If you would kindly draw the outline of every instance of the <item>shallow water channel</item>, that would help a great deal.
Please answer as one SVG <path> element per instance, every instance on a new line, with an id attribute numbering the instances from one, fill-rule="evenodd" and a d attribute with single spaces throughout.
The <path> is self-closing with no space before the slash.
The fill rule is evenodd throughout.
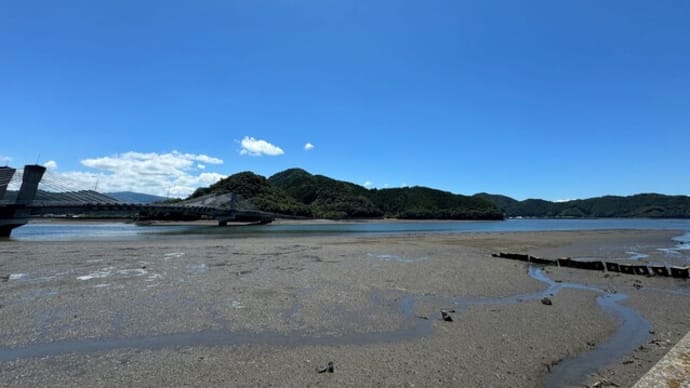
<path id="1" fill-rule="evenodd" d="M 545 284 L 547 288 L 538 292 L 500 297 L 459 298 L 443 296 L 409 295 L 398 300 L 398 308 L 408 324 L 398 330 L 370 333 L 356 333 L 334 336 L 307 335 L 303 333 L 253 332 L 226 329 L 156 335 L 76 339 L 44 343 L 37 343 L 11 348 L 0 348 L 0 362 L 24 358 L 45 357 L 71 353 L 105 352 L 120 349 L 158 349 L 191 346 L 212 346 L 256 344 L 280 346 L 341 345 L 384 343 L 413 340 L 433 334 L 433 321 L 416 317 L 416 308 L 421 302 L 436 301 L 454 307 L 458 314 L 471 305 L 503 305 L 536 300 L 555 295 L 562 289 L 579 289 L 598 293 L 597 302 L 604 311 L 616 317 L 620 325 L 613 336 L 593 349 L 561 362 L 553 367 L 545 379 L 545 386 L 550 387 L 579 384 L 589 375 L 605 365 L 620 359 L 648 340 L 650 324 L 635 311 L 617 303 L 627 298 L 624 294 L 610 294 L 598 288 L 576 283 L 558 283 L 548 277 L 541 268 L 530 266 L 528 272 L 531 277 Z M 371 296 L 375 299 L 384 298 L 381 293 Z"/>

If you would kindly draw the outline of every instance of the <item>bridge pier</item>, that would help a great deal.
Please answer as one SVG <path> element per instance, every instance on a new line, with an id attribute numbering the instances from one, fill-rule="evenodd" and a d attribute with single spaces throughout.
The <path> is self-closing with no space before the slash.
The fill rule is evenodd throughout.
<path id="1" fill-rule="evenodd" d="M 217 220 L 219 228 L 220 227 L 226 227 L 230 221 L 235 221 L 236 217 L 232 214 L 217 214 L 216 213 L 215 218 Z"/>

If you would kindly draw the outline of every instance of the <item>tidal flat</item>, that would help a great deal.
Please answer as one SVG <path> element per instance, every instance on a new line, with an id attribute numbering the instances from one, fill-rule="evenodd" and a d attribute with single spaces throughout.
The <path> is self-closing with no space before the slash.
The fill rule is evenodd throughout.
<path id="1" fill-rule="evenodd" d="M 492 252 L 509 251 L 555 258 L 560 256 L 619 261 L 667 261 L 666 253 L 679 231 L 594 231 L 434 234 L 405 234 L 390 236 L 267 237 L 232 239 L 185 238 L 147 241 L 2 241 L 0 249 L 0 386 L 465 386 L 518 387 L 582 385 L 605 381 L 630 387 L 686 333 L 690 324 L 690 281 L 554 267 L 529 267 L 526 263 L 491 257 Z M 441 319 L 442 309 L 453 321 Z M 333 362 L 332 373 L 323 367 Z"/>

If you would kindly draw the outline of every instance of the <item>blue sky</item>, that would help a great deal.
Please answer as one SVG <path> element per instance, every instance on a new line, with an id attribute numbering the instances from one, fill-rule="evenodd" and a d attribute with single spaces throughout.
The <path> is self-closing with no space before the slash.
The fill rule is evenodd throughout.
<path id="1" fill-rule="evenodd" d="M 482 192 L 501 193 L 517 198 L 574 199 L 610 194 L 626 195 L 643 192 L 690 195 L 690 2 L 679 0 L 637 1 L 330 1 L 58 1 L 0 1 L 0 164 L 47 163 L 55 172 L 81 181 L 96 177 L 101 188 L 181 195 L 226 175 L 247 170 L 267 176 L 291 167 L 375 187 L 423 185 L 463 194 Z"/>

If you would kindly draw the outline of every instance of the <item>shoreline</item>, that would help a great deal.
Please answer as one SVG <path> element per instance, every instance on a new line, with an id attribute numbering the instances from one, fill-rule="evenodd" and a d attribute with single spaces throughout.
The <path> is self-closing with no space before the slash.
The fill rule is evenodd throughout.
<path id="1" fill-rule="evenodd" d="M 595 349 L 617 331 L 618 321 L 597 305 L 598 293 L 582 289 L 564 289 L 552 297 L 552 306 L 528 299 L 497 303 L 508 296 L 544 292 L 545 284 L 530 277 L 524 264 L 489 257 L 495 251 L 520 251 L 537 255 L 597 256 L 627 260 L 626 250 L 633 246 L 657 259 L 679 233 L 671 230 L 623 231 L 438 233 L 391 236 L 357 236 L 281 238 L 201 239 L 190 237 L 180 240 L 51 242 L 11 241 L 2 244 L 6 249 L 0 264 L 3 274 L 24 274 L 1 283 L 0 347 L 14 349 L 52 343 L 65 345 L 63 352 L 44 358 L 24 358 L 0 363 L 0 375 L 6 382 L 23 375 L 18 385 L 117 385 L 136 381 L 138 385 L 317 385 L 360 386 L 429 385 L 541 386 L 550 369 L 561 360 Z M 597 372 L 601 375 L 587 377 L 589 384 L 606 379 L 622 386 L 631 385 L 687 332 L 689 282 L 674 282 L 667 279 L 614 276 L 566 268 L 547 268 L 545 274 L 557 284 L 573 283 L 628 294 L 628 299 L 619 303 L 638 312 L 653 327 L 650 342 Z M 69 353 L 69 342 L 83 340 L 106 343 L 111 338 L 128 339 L 142 345 L 119 346 L 89 353 Z M 212 346 L 212 338 L 194 337 L 194 333 L 226 333 L 246 333 L 247 342 Z M 441 321 L 438 311 L 452 307 L 451 300 L 483 302 L 456 309 L 453 322 Z M 298 332 L 307 338 L 341 338 L 333 343 L 306 340 L 297 348 L 280 342 L 282 337 L 299 342 Z M 402 338 L 391 334 L 428 325 L 429 335 Z M 337 373 L 326 375 L 315 373 L 316 363 L 334 361 Z M 162 346 L 144 345 L 155 338 L 179 338 Z M 277 343 L 255 340 L 276 333 Z M 179 340 L 180 335 L 198 339 L 198 343 Z M 373 340 L 386 335 L 391 341 Z"/>
<path id="2" fill-rule="evenodd" d="M 498 220 L 454 219 L 411 219 L 389 218 L 362 218 L 340 219 L 303 219 L 281 218 L 279 217 L 269 224 L 276 225 L 314 225 L 331 224 L 335 225 L 342 224 L 386 224 L 409 223 L 471 223 L 480 222 L 485 223 L 513 221 L 547 220 L 558 221 L 582 221 L 605 220 L 642 220 L 646 221 L 663 220 L 671 220 L 686 221 L 688 218 L 637 218 L 615 217 L 583 218 L 535 217 L 524 217 L 520 218 L 514 217 Z M 29 224 L 70 224 L 117 223 L 132 224 L 137 222 L 134 219 L 126 218 L 99 218 L 77 217 L 73 218 L 59 217 L 47 218 L 30 218 Z M 157 220 L 143 221 L 155 225 L 218 225 L 218 220 L 175 221 Z"/>

